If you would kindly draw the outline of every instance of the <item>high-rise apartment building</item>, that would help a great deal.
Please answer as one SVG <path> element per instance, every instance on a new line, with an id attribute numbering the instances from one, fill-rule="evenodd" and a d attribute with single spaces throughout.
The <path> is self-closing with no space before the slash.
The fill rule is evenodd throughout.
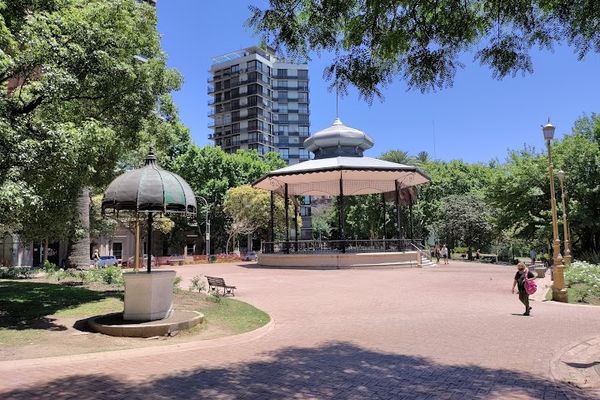
<path id="1" fill-rule="evenodd" d="M 212 98 L 210 102 L 211 110 L 209 114 L 213 119 L 211 126 L 213 132 L 209 135 L 209 139 L 229 153 L 241 149 L 255 149 L 261 156 L 270 151 L 278 151 L 287 164 L 295 164 L 309 159 L 309 153 L 303 146 L 303 142 L 309 135 L 310 130 L 309 111 L 309 81 L 307 65 L 287 62 L 276 55 L 274 49 L 259 47 L 248 48 L 213 58 L 210 71 L 212 76 L 209 80 L 208 92 Z M 304 239 L 312 239 L 310 197 L 306 195 L 299 210 L 302 220 L 299 238 Z"/>
<path id="2" fill-rule="evenodd" d="M 214 58 L 210 71 L 212 76 L 209 80 L 208 94 L 212 95 L 210 116 L 214 119 L 211 125 L 213 132 L 208 138 L 228 152 L 233 152 L 239 149 L 255 149 L 261 156 L 270 151 L 278 151 L 288 164 L 292 164 L 309 159 L 309 152 L 303 148 L 303 142 L 309 135 L 309 88 L 308 65 L 291 63 L 277 57 L 272 48 L 251 47 Z"/>

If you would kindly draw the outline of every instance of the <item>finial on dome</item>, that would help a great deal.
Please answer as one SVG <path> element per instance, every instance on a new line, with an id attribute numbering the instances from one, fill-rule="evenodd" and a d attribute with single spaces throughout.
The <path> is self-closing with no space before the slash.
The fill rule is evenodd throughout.
<path id="1" fill-rule="evenodd" d="M 149 152 L 145 160 L 145 165 L 157 165 L 157 158 L 154 153 L 154 147 L 152 144 L 149 149 Z"/>
<path id="2" fill-rule="evenodd" d="M 333 124 L 334 125 L 343 125 L 343 124 L 340 118 L 338 117 L 337 116 Z"/>

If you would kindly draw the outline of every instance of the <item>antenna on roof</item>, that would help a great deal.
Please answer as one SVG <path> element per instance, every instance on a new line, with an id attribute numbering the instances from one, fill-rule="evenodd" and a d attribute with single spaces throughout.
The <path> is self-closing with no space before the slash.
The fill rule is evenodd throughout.
<path id="1" fill-rule="evenodd" d="M 336 119 L 339 119 L 339 88 L 337 78 L 336 79 Z"/>

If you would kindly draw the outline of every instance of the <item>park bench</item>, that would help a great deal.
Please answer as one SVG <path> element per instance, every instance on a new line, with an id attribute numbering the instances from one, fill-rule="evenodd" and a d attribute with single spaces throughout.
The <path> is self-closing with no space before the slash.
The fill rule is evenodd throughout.
<path id="1" fill-rule="evenodd" d="M 209 292 L 215 291 L 218 293 L 219 288 L 223 288 L 223 295 L 232 294 L 230 295 L 235 296 L 234 291 L 237 288 L 234 286 L 230 286 L 226 284 L 223 278 L 217 277 L 206 276 L 206 277 L 208 281 L 209 288 Z"/>

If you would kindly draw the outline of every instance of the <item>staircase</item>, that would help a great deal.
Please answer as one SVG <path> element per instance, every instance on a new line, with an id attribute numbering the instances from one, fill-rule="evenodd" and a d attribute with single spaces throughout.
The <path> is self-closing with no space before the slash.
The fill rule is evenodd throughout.
<path id="1" fill-rule="evenodd" d="M 420 267 L 423 268 L 428 268 L 437 267 L 437 264 L 433 263 L 433 262 L 428 251 L 425 250 L 422 245 L 411 243 L 411 245 L 416 251 L 420 253 L 421 263 Z"/>

